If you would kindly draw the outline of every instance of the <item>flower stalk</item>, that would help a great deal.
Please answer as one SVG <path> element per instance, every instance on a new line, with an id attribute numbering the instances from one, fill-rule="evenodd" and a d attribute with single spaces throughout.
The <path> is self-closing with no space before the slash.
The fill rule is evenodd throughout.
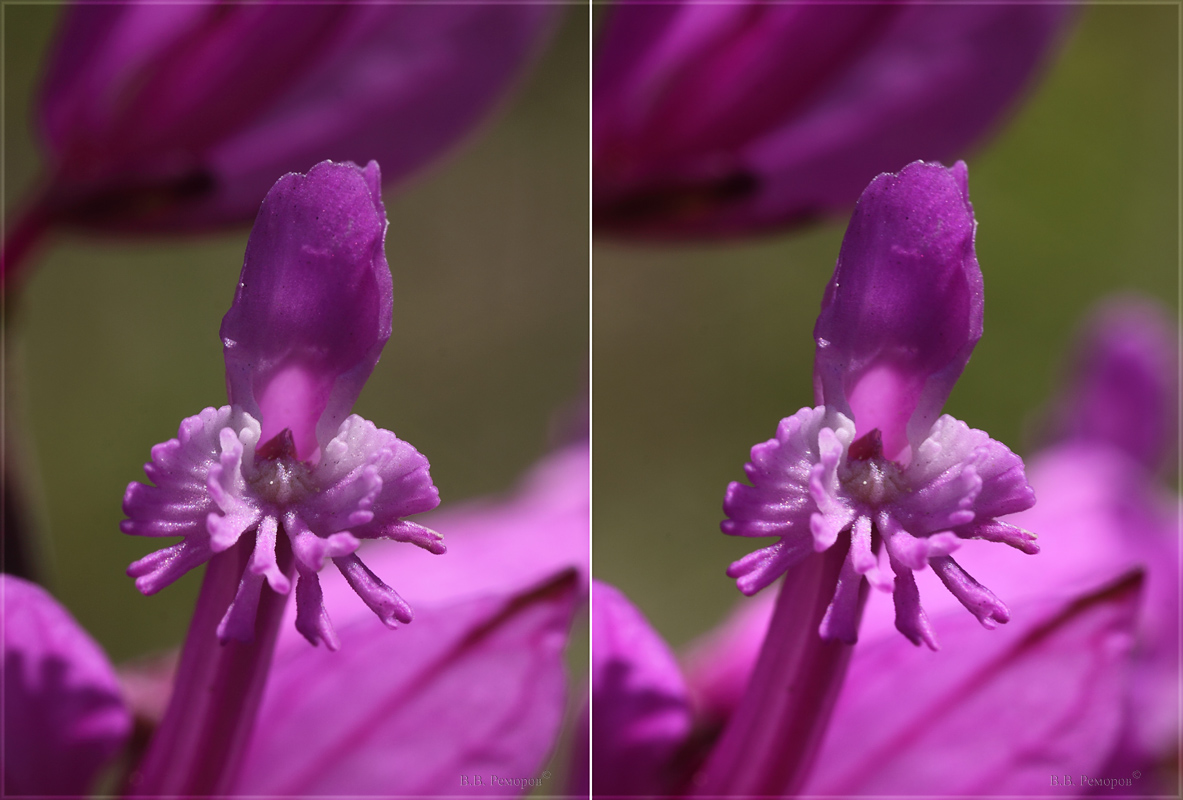
<path id="1" fill-rule="evenodd" d="M 818 629 L 834 595 L 847 553 L 847 546 L 836 546 L 800 562 L 787 571 L 777 599 L 775 611 L 747 691 L 701 773 L 694 779 L 693 793 L 699 796 L 790 796 L 801 788 L 820 746 L 849 663 L 852 646 L 839 640 L 818 637 Z M 867 598 L 867 582 L 862 582 L 858 593 L 858 614 Z"/>
<path id="2" fill-rule="evenodd" d="M 254 550 L 254 536 L 246 537 L 209 561 L 181 657 L 173 695 L 160 725 L 140 766 L 130 775 L 126 795 L 142 797 L 169 796 L 217 796 L 230 792 L 249 744 L 288 597 L 262 585 L 252 641 L 218 643 L 217 628 L 237 592 Z M 293 570 L 292 554 L 285 535 L 277 537 L 279 568 L 290 577 Z"/>

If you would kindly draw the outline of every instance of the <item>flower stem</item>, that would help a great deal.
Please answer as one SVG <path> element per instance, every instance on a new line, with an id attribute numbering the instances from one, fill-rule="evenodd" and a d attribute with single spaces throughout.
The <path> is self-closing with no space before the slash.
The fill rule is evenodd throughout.
<path id="1" fill-rule="evenodd" d="M 253 642 L 218 644 L 216 628 L 234 596 L 254 548 L 254 536 L 244 536 L 235 546 L 209 560 L 197 604 L 181 656 L 172 698 L 140 766 L 131 774 L 126 796 L 216 796 L 230 793 L 253 728 L 273 654 L 287 598 L 264 585 L 259 603 Z M 280 535 L 277 550 L 280 568 L 289 573 L 293 560 L 286 536 Z"/>
<path id="2" fill-rule="evenodd" d="M 703 769 L 695 779 L 693 793 L 702 796 L 788 796 L 801 789 L 819 747 L 845 674 L 852 646 L 819 638 L 818 628 L 835 588 L 847 549 L 837 545 L 822 553 L 810 557 L 786 573 L 770 626 L 748 688 Z M 867 583 L 863 582 L 859 609 L 865 601 Z"/>

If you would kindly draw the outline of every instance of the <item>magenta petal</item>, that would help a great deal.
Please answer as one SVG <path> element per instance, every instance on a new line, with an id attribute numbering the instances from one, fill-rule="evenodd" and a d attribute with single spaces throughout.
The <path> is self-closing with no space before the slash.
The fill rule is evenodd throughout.
<path id="1" fill-rule="evenodd" d="M 982 333 L 983 307 L 982 275 L 974 252 L 975 224 L 966 182 L 966 166 L 959 161 L 952 169 L 916 161 L 897 173 L 880 175 L 865 190 L 851 219 L 814 331 L 817 348 L 814 377 L 819 402 L 854 417 L 857 438 L 878 429 L 882 435 L 884 456 L 895 460 L 910 444 L 917 445 L 928 433 Z"/>
<path id="2" fill-rule="evenodd" d="M 563 647 L 580 592 L 575 574 L 569 570 L 534 588 L 513 594 L 491 595 L 438 608 L 420 608 L 414 624 L 392 633 L 370 614 L 339 630 L 345 646 L 334 655 L 319 649 L 289 650 L 277 657 L 236 793 L 275 796 L 306 795 L 338 796 L 357 795 L 403 796 L 477 794 L 524 794 L 521 780 L 536 780 L 557 732 L 565 701 Z M 491 774 L 519 784 L 498 785 L 490 781 Z M 475 775 L 481 776 L 482 788 L 470 786 Z"/>
<path id="3" fill-rule="evenodd" d="M 3 611 L 3 692 L 4 758 L 3 789 L 5 795 L 86 795 L 99 770 L 118 752 L 131 732 L 131 717 L 123 701 L 114 669 L 98 645 L 48 593 L 34 584 L 6 575 L 0 575 L 0 607 Z"/>
<path id="4" fill-rule="evenodd" d="M 592 720 L 593 783 L 597 795 L 663 795 L 671 793 L 671 760 L 690 734 L 691 716 L 686 687 L 673 653 L 640 613 L 620 591 L 598 581 L 592 587 Z"/>
<path id="5" fill-rule="evenodd" d="M 1071 378 L 1051 416 L 1055 438 L 1107 443 L 1118 448 L 1154 471 L 1169 465 L 1177 438 L 1178 380 L 1177 329 L 1164 308 L 1151 300 L 1136 298 L 1123 298 L 1103 304 L 1090 318 L 1077 345 Z"/>
<path id="6" fill-rule="evenodd" d="M 324 162 L 313 167 L 307 175 L 291 174 L 281 177 L 264 199 L 249 240 L 238 290 L 221 327 L 230 401 L 261 421 L 263 444 L 285 429 L 292 431 L 298 456 L 305 460 L 336 434 L 372 370 L 391 331 L 393 288 L 384 254 L 385 212 L 378 194 L 378 165 L 372 161 L 363 169 L 351 164 Z"/>
<path id="7" fill-rule="evenodd" d="M 823 748 L 805 795 L 931 796 L 1064 794 L 1066 790 L 1049 785 L 1049 776 L 1103 776 L 1098 773 L 1116 740 L 1122 720 L 1125 687 L 1142 580 L 1136 572 L 1116 584 L 1072 601 L 1022 607 L 1012 623 L 983 638 L 975 621 L 962 612 L 940 619 L 944 649 L 937 654 L 908 646 L 896 635 L 859 645 Z"/>

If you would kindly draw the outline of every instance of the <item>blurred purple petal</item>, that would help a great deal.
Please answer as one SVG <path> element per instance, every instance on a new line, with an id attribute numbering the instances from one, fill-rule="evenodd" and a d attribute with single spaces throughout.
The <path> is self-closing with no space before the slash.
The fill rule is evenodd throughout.
<path id="1" fill-rule="evenodd" d="M 940 4 L 844 6 L 770 6 L 754 2 L 717 5 L 674 2 L 657 7 L 620 3 L 609 18 L 598 54 L 595 92 L 595 222 L 601 229 L 661 236 L 733 235 L 795 223 L 848 209 L 871 178 L 919 159 L 952 161 L 998 122 L 1047 56 L 1073 14 L 1068 6 Z"/>
<path id="2" fill-rule="evenodd" d="M 593 783 L 597 796 L 670 794 L 678 778 L 673 761 L 679 749 L 684 746 L 691 730 L 691 715 L 685 683 L 672 652 L 639 611 L 618 590 L 599 581 L 592 588 L 592 720 Z"/>
<path id="3" fill-rule="evenodd" d="M 982 275 L 974 252 L 975 223 L 968 195 L 966 166 L 960 162 L 951 168 L 917 162 L 895 174 L 880 175 L 866 188 L 851 220 L 813 333 L 817 346 L 814 377 L 817 401 L 854 417 L 858 438 L 878 429 L 882 434 L 884 456 L 895 461 L 910 443 L 913 447 L 926 437 L 982 333 L 983 305 Z"/>
<path id="4" fill-rule="evenodd" d="M 338 630 L 344 647 L 334 655 L 319 649 L 289 650 L 278 655 L 236 792 L 254 795 L 375 795 L 396 796 L 486 794 L 521 795 L 524 781 L 536 780 L 557 733 L 565 701 L 563 650 L 580 591 L 576 573 L 567 570 L 540 585 L 511 594 L 493 595 L 422 610 L 413 625 L 392 634 L 371 616 L 357 618 Z"/>
<path id="5" fill-rule="evenodd" d="M 544 3 L 511 3 L 483 0 L 464 4 L 413 3 L 348 6 L 350 17 L 318 66 L 305 80 L 294 82 L 265 114 L 211 152 L 210 162 L 224 189 L 193 219 L 209 218 L 212 223 L 248 217 L 275 175 L 326 158 L 361 162 L 375 158 L 382 165 L 386 182 L 401 181 L 447 150 L 478 124 L 515 83 L 554 29 L 561 6 Z"/>
<path id="6" fill-rule="evenodd" d="M 101 768 L 117 754 L 131 732 L 131 716 L 124 703 L 114 669 L 98 645 L 48 593 L 34 584 L 8 575 L 0 575 L 3 616 L 3 690 L 4 760 L 3 789 L 5 795 L 86 795 Z"/>
<path id="7" fill-rule="evenodd" d="M 907 646 L 895 635 L 864 643 L 857 650 L 826 741 L 805 793 L 851 795 L 1063 795 L 1065 790 L 1049 782 L 1049 776 L 1099 776 L 1120 729 L 1142 578 L 1135 572 L 1113 585 L 1069 602 L 1061 601 L 1016 607 L 1015 623 L 983 638 L 973 620 L 961 614 L 943 621 L 943 651 L 938 654 Z"/>
<path id="8" fill-rule="evenodd" d="M 888 5 L 833 7 L 802 5 L 775 5 L 740 2 L 718 5 L 673 2 L 656 5 L 623 0 L 610 11 L 602 39 L 594 85 L 595 122 L 594 145 L 601 191 L 655 171 L 659 165 L 690 161 L 704 153 L 743 145 L 781 122 L 879 36 L 897 10 Z"/>
<path id="9" fill-rule="evenodd" d="M 305 175 L 289 174 L 279 179 L 263 202 L 249 240 L 239 285 L 222 327 L 230 400 L 262 422 L 261 444 L 288 428 L 293 432 L 298 458 L 305 460 L 336 435 L 390 336 L 393 292 L 390 272 L 383 252 L 387 218 L 378 193 L 379 167 L 372 160 L 364 170 L 352 164 L 320 163 Z"/>
<path id="10" fill-rule="evenodd" d="M 1041 500 L 1034 508 L 1010 518 L 1014 523 L 1039 531 L 1043 569 L 1025 559 L 1004 569 L 987 547 L 974 547 L 960 559 L 974 574 L 1011 601 L 1053 592 L 1061 596 L 1087 589 L 1122 570 L 1139 567 L 1146 570 L 1143 607 L 1139 613 L 1135 679 L 1131 683 L 1132 708 L 1126 748 L 1151 759 L 1174 757 L 1180 737 L 1179 694 L 1179 498 L 1156 487 L 1141 464 L 1108 446 L 1069 441 L 1040 453 L 1031 463 L 1030 478 Z"/>
<path id="11" fill-rule="evenodd" d="M 125 179 L 167 178 L 169 168 L 184 176 L 184 168 L 200 168 L 195 156 L 258 115 L 259 107 L 315 65 L 321 50 L 336 34 L 348 13 L 342 7 L 265 5 L 215 7 L 212 3 L 160 8 L 143 2 L 118 5 L 79 3 L 70 8 L 64 19 L 57 50 L 48 67 L 41 105 L 42 128 L 49 144 L 69 177 L 84 183 L 109 178 L 112 165 L 133 171 Z M 172 152 L 160 153 L 163 144 Z"/>
<path id="12" fill-rule="evenodd" d="M 465 4 L 226 5 L 205 2 L 182 7 L 141 4 L 113 5 L 87 2 L 70 6 L 52 54 L 40 98 L 41 126 L 51 153 L 51 209 L 76 225 L 133 229 L 194 228 L 249 220 L 276 176 L 326 159 L 382 162 L 388 181 L 403 178 L 451 146 L 490 110 L 537 50 L 558 12 L 546 5 L 487 3 Z"/>
<path id="13" fill-rule="evenodd" d="M 1092 314 L 1078 340 L 1070 377 L 1050 418 L 1054 438 L 1106 443 L 1122 450 L 1154 472 L 1171 465 L 1177 443 L 1178 381 L 1178 332 L 1164 308 L 1149 299 L 1130 297 L 1107 301 Z"/>

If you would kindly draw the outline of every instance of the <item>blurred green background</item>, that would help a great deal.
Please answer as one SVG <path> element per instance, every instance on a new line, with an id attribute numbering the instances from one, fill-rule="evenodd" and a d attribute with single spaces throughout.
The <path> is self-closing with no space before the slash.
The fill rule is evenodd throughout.
<path id="1" fill-rule="evenodd" d="M 805 231 L 741 243 L 675 247 L 626 245 L 598 238 L 593 249 L 593 549 L 595 574 L 625 591 L 675 646 L 717 623 L 740 597 L 724 569 L 758 543 L 723 536 L 718 530 L 724 489 L 741 477 L 750 446 L 773 436 L 778 420 L 813 402 L 811 332 L 845 229 L 845 220 Z M 986 286 L 986 333 L 945 410 L 1023 452 L 1025 422 L 1054 389 L 1067 345 L 1084 311 L 1110 292 L 1134 290 L 1155 296 L 1176 311 L 1179 227 L 1178 6 L 1095 5 L 1082 8 L 1077 26 L 1028 98 L 985 144 L 966 154 L 978 227 L 977 250 Z"/>
<path id="2" fill-rule="evenodd" d="M 493 118 L 451 154 L 406 185 L 384 189 L 390 224 L 386 245 L 395 285 L 394 333 L 355 411 L 406 439 L 428 456 L 445 504 L 512 487 L 520 473 L 548 449 L 551 418 L 586 391 L 588 329 L 587 13 L 568 8 L 561 27 L 539 63 Z M 201 577 L 194 573 L 150 599 L 140 596 L 123 570 L 160 543 L 120 534 L 121 500 L 127 482 L 141 479 L 151 445 L 174 436 L 182 418 L 227 402 L 218 327 L 233 295 L 249 230 L 246 226 L 218 236 L 124 241 L 56 233 L 39 253 L 23 296 L 8 299 L 7 434 L 24 456 L 22 476 L 37 500 L 34 514 L 43 532 L 48 585 L 116 661 L 180 643 Z M 10 211 L 37 177 L 40 159 L 28 111 L 59 6 L 4 4 L 4 199 Z"/>

